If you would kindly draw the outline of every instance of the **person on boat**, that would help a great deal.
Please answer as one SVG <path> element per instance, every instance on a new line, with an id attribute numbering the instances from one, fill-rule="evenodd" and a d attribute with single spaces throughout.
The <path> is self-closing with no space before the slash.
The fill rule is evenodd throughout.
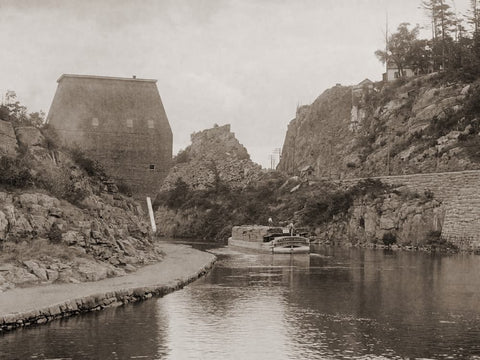
<path id="1" fill-rule="evenodd" d="M 288 229 L 291 236 L 293 236 L 294 232 L 294 226 L 293 222 L 290 222 L 289 226 L 288 224 Z"/>

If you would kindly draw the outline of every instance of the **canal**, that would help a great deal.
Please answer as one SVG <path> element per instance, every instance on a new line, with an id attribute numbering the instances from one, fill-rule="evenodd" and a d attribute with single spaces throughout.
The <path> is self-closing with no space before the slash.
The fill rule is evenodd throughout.
<path id="1" fill-rule="evenodd" d="M 183 289 L 162 298 L 53 322 L 43 326 L 22 329 L 0 336 L 0 359 L 286 359 L 394 359 L 417 358 L 452 359 L 465 358 L 480 359 L 480 257 L 472 255 L 447 255 L 377 250 L 316 247 L 311 255 L 276 255 L 238 252 L 208 244 L 198 245 L 216 254 L 219 260 L 210 274 Z"/>

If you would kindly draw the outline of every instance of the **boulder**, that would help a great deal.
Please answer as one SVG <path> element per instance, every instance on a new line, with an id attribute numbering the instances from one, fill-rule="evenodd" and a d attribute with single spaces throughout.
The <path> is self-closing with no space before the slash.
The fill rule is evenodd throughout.
<path id="1" fill-rule="evenodd" d="M 31 273 L 35 274 L 39 279 L 43 281 L 47 281 L 48 279 L 46 270 L 37 263 L 35 261 L 29 260 L 28 261 L 24 261 L 23 263 Z"/>
<path id="2" fill-rule="evenodd" d="M 48 281 L 52 282 L 56 281 L 59 277 L 59 272 L 56 270 L 50 269 L 46 269 L 46 273 L 47 275 Z"/>
<path id="3" fill-rule="evenodd" d="M 38 128 L 31 126 L 24 127 L 20 127 L 16 129 L 17 138 L 19 143 L 24 146 L 40 146 L 44 143 L 45 139 L 44 137 Z"/>
<path id="4" fill-rule="evenodd" d="M 16 156 L 17 150 L 17 140 L 14 129 L 11 123 L 6 121 L 0 120 L 0 155 Z"/>
<path id="5" fill-rule="evenodd" d="M 86 262 L 88 263 L 81 264 L 78 269 L 78 272 L 82 281 L 97 281 L 106 278 L 108 274 L 107 267 L 101 265 L 93 262 Z"/>
<path id="6" fill-rule="evenodd" d="M 70 246 L 75 245 L 85 245 L 85 240 L 83 236 L 83 235 L 76 231 L 67 231 L 61 235 L 62 239 L 62 241 Z"/>

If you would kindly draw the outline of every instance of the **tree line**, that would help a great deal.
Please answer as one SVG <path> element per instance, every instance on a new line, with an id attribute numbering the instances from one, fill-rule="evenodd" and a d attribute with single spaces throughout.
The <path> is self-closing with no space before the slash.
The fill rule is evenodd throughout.
<path id="1" fill-rule="evenodd" d="M 386 46 L 384 50 L 378 50 L 374 53 L 380 61 L 396 68 L 400 76 L 405 76 L 407 68 L 412 70 L 415 74 L 425 74 L 438 71 L 453 72 L 460 74 L 465 80 L 472 80 L 480 77 L 480 0 L 470 0 L 467 14 L 460 15 L 453 11 L 447 0 L 422 0 L 420 7 L 427 14 L 431 28 L 431 36 L 427 39 L 419 38 L 420 28 L 418 24 L 412 28 L 408 22 L 401 23 L 395 33 L 386 36 Z"/>

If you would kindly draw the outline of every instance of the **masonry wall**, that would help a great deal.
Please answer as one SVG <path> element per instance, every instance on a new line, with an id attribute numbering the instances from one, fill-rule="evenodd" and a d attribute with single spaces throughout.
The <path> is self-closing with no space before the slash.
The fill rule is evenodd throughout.
<path id="1" fill-rule="evenodd" d="M 372 178 L 381 180 L 383 183 L 402 187 L 411 191 L 421 193 L 427 190 L 433 192 L 435 198 L 443 202 L 446 212 L 442 232 L 442 238 L 451 242 L 463 249 L 476 249 L 480 248 L 480 170 L 472 170 L 470 171 L 450 172 L 378 177 Z M 347 179 L 340 182 L 347 185 L 356 183 L 362 179 Z"/>
<path id="2" fill-rule="evenodd" d="M 55 128 L 63 142 L 70 146 L 77 146 L 84 150 L 89 156 L 99 161 L 105 168 L 107 174 L 119 182 L 129 185 L 136 195 L 155 196 L 171 165 L 172 153 L 172 132 L 159 94 L 154 80 L 96 77 L 72 75 L 63 75 L 58 82 L 58 87 L 46 121 Z"/>

